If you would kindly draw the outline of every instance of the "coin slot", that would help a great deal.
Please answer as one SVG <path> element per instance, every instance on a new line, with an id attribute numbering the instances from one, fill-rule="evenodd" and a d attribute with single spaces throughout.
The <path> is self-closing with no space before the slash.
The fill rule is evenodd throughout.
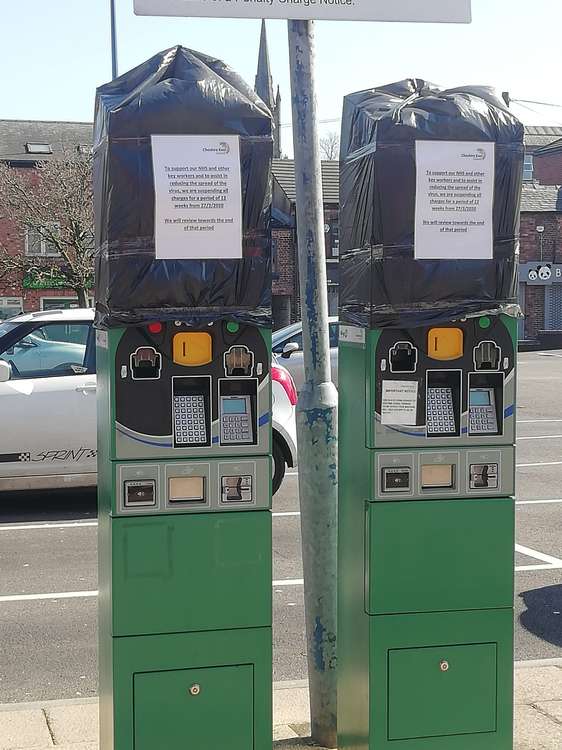
<path id="1" fill-rule="evenodd" d="M 156 504 L 156 485 L 155 480 L 137 480 L 133 481 L 125 481 L 124 485 L 125 507 L 154 507 Z"/>
<path id="2" fill-rule="evenodd" d="M 410 491 L 411 485 L 411 471 L 410 467 L 384 467 L 382 470 L 382 488 L 384 493 L 406 493 Z"/>

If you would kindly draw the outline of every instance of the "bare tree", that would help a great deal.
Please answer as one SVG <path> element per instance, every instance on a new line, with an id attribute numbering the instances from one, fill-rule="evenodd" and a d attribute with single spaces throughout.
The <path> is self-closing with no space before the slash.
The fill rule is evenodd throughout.
<path id="1" fill-rule="evenodd" d="M 320 138 L 320 148 L 323 158 L 327 160 L 337 160 L 339 156 L 339 150 L 340 140 L 339 135 L 335 132 L 330 132 L 324 137 Z"/>
<path id="2" fill-rule="evenodd" d="M 0 216 L 13 222 L 17 228 L 25 232 L 25 242 L 16 250 L 0 245 L 0 275 L 6 280 L 21 281 L 22 275 L 32 277 L 36 282 L 47 285 L 68 287 L 75 291 L 81 308 L 87 306 L 87 291 L 92 288 L 94 275 L 93 264 L 94 250 L 93 229 L 92 158 L 90 154 L 74 154 L 64 153 L 60 156 L 38 164 L 36 169 L 23 169 L 0 163 Z"/>

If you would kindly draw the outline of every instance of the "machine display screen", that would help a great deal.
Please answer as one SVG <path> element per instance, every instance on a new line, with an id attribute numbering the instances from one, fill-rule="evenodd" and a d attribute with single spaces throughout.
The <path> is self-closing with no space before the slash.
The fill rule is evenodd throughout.
<path id="1" fill-rule="evenodd" d="M 222 404 L 222 408 L 223 414 L 246 414 L 246 400 L 242 398 L 233 398 L 231 399 L 224 399 Z"/>
<path id="2" fill-rule="evenodd" d="M 481 391 L 477 390 L 471 390 L 470 395 L 470 406 L 491 406 L 490 397 L 490 392 L 486 390 Z"/>

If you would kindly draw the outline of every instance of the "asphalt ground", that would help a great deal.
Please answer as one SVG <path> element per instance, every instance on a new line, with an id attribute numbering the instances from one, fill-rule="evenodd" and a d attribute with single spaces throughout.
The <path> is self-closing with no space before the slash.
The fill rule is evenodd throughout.
<path id="1" fill-rule="evenodd" d="M 96 501 L 94 492 L 73 493 L 44 493 L 0 497 L 0 703 L 86 697 L 97 695 Z M 522 660 L 562 657 L 562 351 L 547 354 L 530 353 L 520 355 L 518 429 L 518 452 L 515 659 Z M 298 506 L 298 474 L 290 472 L 274 501 L 273 535 L 274 541 L 274 680 L 296 680 L 306 676 L 302 574 Z"/>

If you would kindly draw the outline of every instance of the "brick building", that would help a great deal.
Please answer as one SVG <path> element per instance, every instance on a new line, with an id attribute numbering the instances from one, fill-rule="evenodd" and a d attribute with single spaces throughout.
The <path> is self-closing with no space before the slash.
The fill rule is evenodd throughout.
<path id="1" fill-rule="evenodd" d="M 38 162 L 52 159 L 64 153 L 82 152 L 91 149 L 92 139 L 92 123 L 0 120 L 0 159 L 14 168 L 25 170 L 34 170 Z M 31 278 L 23 278 L 11 284 L 0 278 L 0 320 L 23 310 L 28 311 L 75 305 L 77 301 L 73 290 L 62 288 L 49 288 L 37 283 Z M 0 205 L 0 243 L 11 252 L 18 253 L 23 252 L 31 256 L 52 256 L 56 255 L 46 242 L 2 217 L 2 208 Z"/>
<path id="2" fill-rule="evenodd" d="M 519 302 L 526 318 L 520 321 L 519 335 L 521 339 L 531 340 L 546 339 L 549 331 L 562 330 L 562 188 L 555 185 L 541 185 L 534 183 L 524 185 L 522 202 L 519 289 Z"/>

